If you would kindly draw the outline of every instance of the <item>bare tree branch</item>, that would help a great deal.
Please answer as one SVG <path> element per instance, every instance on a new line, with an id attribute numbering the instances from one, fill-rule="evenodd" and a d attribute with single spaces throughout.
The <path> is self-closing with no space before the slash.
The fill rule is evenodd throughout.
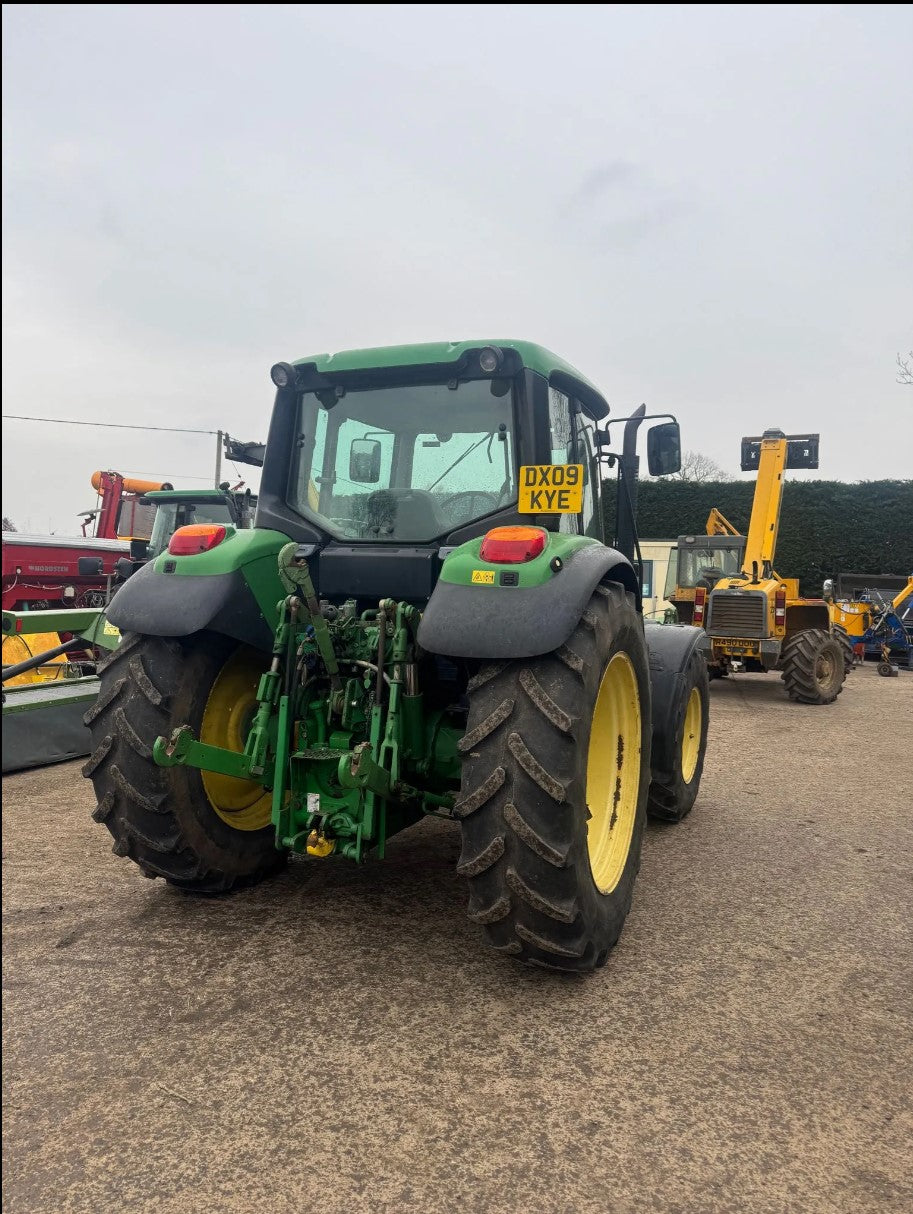
<path id="1" fill-rule="evenodd" d="M 17 528 L 10 518 L 6 516 L 2 516 L 2 531 L 7 532 L 16 532 Z"/>
<path id="2" fill-rule="evenodd" d="M 896 380 L 897 383 L 907 385 L 913 385 L 913 349 L 903 358 L 898 352 L 897 361 L 898 372 Z"/>
<path id="3" fill-rule="evenodd" d="M 686 452 L 682 454 L 681 470 L 670 478 L 698 483 L 716 481 L 730 481 L 734 478 L 723 469 L 711 458 L 699 452 Z"/>

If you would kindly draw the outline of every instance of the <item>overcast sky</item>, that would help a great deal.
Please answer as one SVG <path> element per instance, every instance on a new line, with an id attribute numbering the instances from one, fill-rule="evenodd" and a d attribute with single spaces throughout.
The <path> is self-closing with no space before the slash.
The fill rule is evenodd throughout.
<path id="1" fill-rule="evenodd" d="M 770 427 L 821 433 L 820 477 L 848 480 L 913 476 L 913 390 L 895 383 L 895 357 L 913 346 L 913 13 L 912 6 L 47 6 L 4 6 L 4 412 L 229 431 L 241 439 L 264 439 L 272 400 L 269 365 L 319 351 L 420 340 L 515 337 L 548 344 L 600 384 L 617 414 L 641 402 L 679 415 L 685 447 L 704 452 L 738 476 L 739 437 Z M 2 508 L 23 530 L 75 532 L 78 512 L 94 504 L 90 473 L 100 466 L 201 486 L 213 472 L 213 439 L 4 421 Z"/>

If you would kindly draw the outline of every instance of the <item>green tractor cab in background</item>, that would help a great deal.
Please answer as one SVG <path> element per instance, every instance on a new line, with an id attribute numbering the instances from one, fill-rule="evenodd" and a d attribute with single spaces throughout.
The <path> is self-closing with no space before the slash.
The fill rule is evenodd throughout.
<path id="1" fill-rule="evenodd" d="M 95 818 L 112 832 L 115 852 L 187 891 L 224 891 L 266 876 L 292 851 L 318 863 L 333 855 L 356 861 L 384 853 L 388 838 L 429 814 L 458 820 L 463 840 L 458 869 L 469 883 L 469 913 L 496 951 L 561 970 L 586 971 L 604 963 L 629 911 L 647 811 L 675 822 L 694 804 L 703 766 L 708 720 L 707 675 L 695 628 L 643 624 L 636 557 L 636 439 L 645 409 L 625 421 L 623 451 L 609 451 L 606 399 L 590 381 L 550 351 L 526 342 L 461 342 L 350 351 L 272 367 L 276 393 L 253 529 L 218 521 L 179 527 L 162 550 L 120 590 L 108 612 L 124 639 L 101 673 L 101 694 L 87 716 L 95 746 L 85 769 L 98 794 Z M 663 475 L 678 468 L 679 429 L 673 419 L 649 431 L 650 472 Z M 602 464 L 618 465 L 618 535 L 609 547 L 603 534 Z"/>

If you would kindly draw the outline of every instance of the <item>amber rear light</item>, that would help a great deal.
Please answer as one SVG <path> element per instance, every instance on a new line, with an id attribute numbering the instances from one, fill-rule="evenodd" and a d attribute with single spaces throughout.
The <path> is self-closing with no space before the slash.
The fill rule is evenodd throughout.
<path id="1" fill-rule="evenodd" d="M 539 528 L 520 526 L 509 526 L 491 529 L 485 536 L 480 547 L 480 557 L 487 562 L 508 564 L 528 562 L 542 553 L 546 543 L 546 532 Z"/>
<path id="2" fill-rule="evenodd" d="M 226 537 L 226 526 L 211 524 L 192 524 L 177 529 L 171 537 L 168 547 L 169 554 L 176 556 L 192 555 L 213 549 L 221 543 Z"/>
<path id="3" fill-rule="evenodd" d="M 698 588 L 695 592 L 695 596 L 693 618 L 693 625 L 698 626 L 703 625 L 706 601 L 706 589 L 702 588 Z"/>

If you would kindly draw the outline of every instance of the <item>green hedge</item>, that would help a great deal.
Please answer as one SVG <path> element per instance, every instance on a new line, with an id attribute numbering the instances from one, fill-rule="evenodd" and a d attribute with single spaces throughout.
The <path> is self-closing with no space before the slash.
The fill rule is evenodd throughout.
<path id="1" fill-rule="evenodd" d="M 806 594 L 820 594 L 822 580 L 839 572 L 907 575 L 913 572 L 913 480 L 880 480 L 852 484 L 834 481 L 786 481 L 775 565 L 781 576 L 798 577 Z M 689 482 L 665 480 L 640 482 L 638 496 L 638 530 L 642 539 L 675 539 L 679 534 L 704 533 L 708 513 L 714 505 L 741 531 L 747 533 L 755 482 Z M 615 495 L 613 481 L 608 481 L 605 508 L 608 537 L 614 535 Z"/>

